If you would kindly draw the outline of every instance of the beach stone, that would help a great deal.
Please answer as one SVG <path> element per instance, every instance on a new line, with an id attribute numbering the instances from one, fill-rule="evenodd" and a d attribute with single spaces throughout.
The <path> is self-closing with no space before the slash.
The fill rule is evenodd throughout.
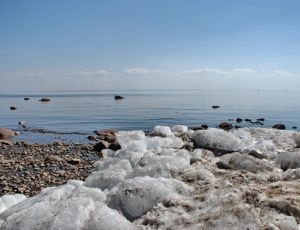
<path id="1" fill-rule="evenodd" d="M 278 154 L 276 159 L 276 163 L 281 169 L 285 171 L 288 169 L 293 169 L 300 168 L 300 151 L 296 152 L 282 152 Z"/>
<path id="2" fill-rule="evenodd" d="M 116 134 L 117 130 L 113 129 L 108 129 L 106 130 L 98 131 L 94 131 L 95 134 L 102 140 L 107 141 L 111 143 L 116 141 Z"/>
<path id="3" fill-rule="evenodd" d="M 21 132 L 16 132 L 10 129 L 6 128 L 0 128 L 0 139 L 4 139 L 3 140 L 14 138 L 12 137 L 19 135 L 20 133 Z"/>
<path id="4" fill-rule="evenodd" d="M 10 110 L 16 110 L 18 108 L 15 106 L 10 106 Z"/>
<path id="5" fill-rule="evenodd" d="M 206 124 L 202 124 L 201 126 L 204 130 L 208 129 L 208 125 Z"/>
<path id="6" fill-rule="evenodd" d="M 51 156 L 47 156 L 45 159 L 45 162 L 58 162 L 63 160 L 59 157 L 54 155 L 49 155 Z M 34 159 L 33 161 L 35 162 Z"/>
<path id="7" fill-rule="evenodd" d="M 227 122 L 224 122 L 220 124 L 219 125 L 218 127 L 222 129 L 227 131 L 233 128 L 232 124 Z"/>
<path id="8" fill-rule="evenodd" d="M 100 152 L 104 149 L 108 149 L 110 145 L 110 143 L 106 141 L 100 141 L 100 142 L 93 146 L 93 150 L 99 152 Z"/>
<path id="9" fill-rule="evenodd" d="M 88 136 L 87 139 L 91 141 L 97 141 L 97 137 L 95 136 Z"/>
<path id="10" fill-rule="evenodd" d="M 285 130 L 286 128 L 284 124 L 276 124 L 272 126 L 272 128 L 281 130 Z"/>
<path id="11" fill-rule="evenodd" d="M 194 131 L 202 130 L 205 129 L 201 126 L 203 125 L 199 126 L 190 127 L 190 129 Z"/>
<path id="12" fill-rule="evenodd" d="M 121 149 L 121 147 L 119 143 L 117 142 L 110 144 L 109 149 L 114 150 L 112 151 L 117 151 Z"/>
<path id="13" fill-rule="evenodd" d="M 45 97 L 43 98 L 42 98 L 38 101 L 45 102 L 50 102 L 52 100 L 49 98 Z"/>
<path id="14" fill-rule="evenodd" d="M 67 163 L 73 165 L 79 165 L 81 161 L 82 160 L 78 159 L 74 158 L 75 159 L 68 160 Z"/>
<path id="15" fill-rule="evenodd" d="M 244 120 L 241 118 L 236 118 L 236 122 L 239 123 L 240 123 Z"/>

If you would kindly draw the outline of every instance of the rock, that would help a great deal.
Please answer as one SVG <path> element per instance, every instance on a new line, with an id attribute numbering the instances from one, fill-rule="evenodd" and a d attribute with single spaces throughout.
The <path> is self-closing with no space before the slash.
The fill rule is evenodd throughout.
<path id="1" fill-rule="evenodd" d="M 236 122 L 239 123 L 240 123 L 244 120 L 241 118 L 236 118 Z"/>
<path id="2" fill-rule="evenodd" d="M 0 128 L 0 139 L 1 139 L 5 140 L 10 139 L 20 134 L 20 132 L 16 132 L 11 130 L 12 129 L 4 128 Z"/>
<path id="3" fill-rule="evenodd" d="M 297 126 L 294 126 L 291 128 L 296 129 L 297 129 Z"/>
<path id="4" fill-rule="evenodd" d="M 233 128 L 232 124 L 231 124 L 227 122 L 222 122 L 224 123 L 219 124 L 218 128 L 219 126 L 219 128 L 227 131 Z"/>
<path id="5" fill-rule="evenodd" d="M 24 128 L 26 128 L 27 122 L 25 121 L 19 121 L 18 124 L 19 125 L 23 127 Z"/>
<path id="6" fill-rule="evenodd" d="M 272 126 L 272 128 L 281 130 L 285 130 L 286 128 L 284 124 L 276 124 Z"/>
<path id="7" fill-rule="evenodd" d="M 50 102 L 52 100 L 49 98 L 45 97 L 43 98 L 42 98 L 38 101 L 45 102 Z"/>
<path id="8" fill-rule="evenodd" d="M 202 124 L 201 126 L 204 130 L 208 129 L 208 125 L 206 124 Z"/>
<path id="9" fill-rule="evenodd" d="M 285 171 L 288 169 L 293 169 L 300 168 L 300 152 L 283 152 L 279 153 L 276 159 L 276 163 L 281 169 Z"/>
<path id="10" fill-rule="evenodd" d="M 88 136 L 87 139 L 91 141 L 97 141 L 97 137 L 95 136 Z"/>
<path id="11" fill-rule="evenodd" d="M 217 109 L 221 107 L 217 105 L 213 105 L 212 107 L 213 109 Z"/>
<path id="12" fill-rule="evenodd" d="M 244 120 L 247 122 L 252 122 L 252 120 L 247 118 Z"/>
<path id="13" fill-rule="evenodd" d="M 200 130 L 202 130 L 205 129 L 201 126 L 203 125 L 199 126 L 196 126 L 189 128 L 194 131 Z"/>
<path id="14" fill-rule="evenodd" d="M 79 165 L 81 161 L 82 160 L 78 159 L 74 158 L 75 159 L 68 160 L 67 163 L 73 165 Z"/>
<path id="15" fill-rule="evenodd" d="M 119 143 L 117 142 L 110 144 L 109 149 L 114 150 L 112 151 L 117 151 L 121 149 L 121 147 Z"/>
<path id="16" fill-rule="evenodd" d="M 126 98 L 124 97 L 119 95 L 115 95 L 114 99 L 115 97 L 115 100 L 120 100 Z"/>
<path id="17" fill-rule="evenodd" d="M 23 99 L 26 101 L 30 100 L 30 98 L 26 97 Z"/>
<path id="18" fill-rule="evenodd" d="M 108 141 L 110 143 L 112 143 L 116 141 L 116 134 L 117 130 L 113 129 L 109 129 L 105 130 L 99 131 L 94 131 L 94 132 L 101 140 Z"/>
<path id="19" fill-rule="evenodd" d="M 237 125 L 235 125 L 234 128 L 236 129 L 243 128 L 241 126 Z"/>
<path id="20" fill-rule="evenodd" d="M 54 155 L 50 155 L 45 158 L 45 162 L 58 162 L 63 160 L 59 157 Z"/>
<path id="21" fill-rule="evenodd" d="M 3 145 L 12 145 L 14 144 L 10 141 L 6 140 L 1 140 L 0 138 L 0 146 Z"/>
<path id="22" fill-rule="evenodd" d="M 11 105 L 10 110 L 16 110 L 18 108 L 16 106 L 12 106 Z"/>
<path id="23" fill-rule="evenodd" d="M 265 121 L 265 118 L 259 118 L 255 120 L 263 122 Z"/>
<path id="24" fill-rule="evenodd" d="M 100 152 L 104 149 L 108 149 L 110 145 L 110 143 L 106 141 L 100 141 L 100 142 L 93 146 L 93 150 L 99 152 Z"/>

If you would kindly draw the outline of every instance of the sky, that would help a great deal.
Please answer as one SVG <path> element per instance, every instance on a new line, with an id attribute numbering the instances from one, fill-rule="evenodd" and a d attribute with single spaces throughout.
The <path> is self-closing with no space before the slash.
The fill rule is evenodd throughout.
<path id="1" fill-rule="evenodd" d="M 123 0 L 74 0 L 70 1 L 52 0 L 0 0 L 0 91 L 98 90 L 139 89 L 254 89 L 300 89 L 300 0 Z"/>

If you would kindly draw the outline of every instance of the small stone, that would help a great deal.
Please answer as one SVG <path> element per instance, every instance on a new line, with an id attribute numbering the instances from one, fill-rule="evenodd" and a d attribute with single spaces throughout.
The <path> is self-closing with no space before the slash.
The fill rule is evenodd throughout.
<path id="1" fill-rule="evenodd" d="M 114 143 L 110 144 L 109 149 L 114 150 L 112 151 L 116 151 L 120 149 L 121 149 L 121 148 L 120 144 L 116 142 L 117 143 Z"/>
<path id="2" fill-rule="evenodd" d="M 67 163 L 73 165 L 79 165 L 81 161 L 80 159 L 74 159 L 76 158 L 69 160 L 68 159 Z"/>
<path id="3" fill-rule="evenodd" d="M 95 136 L 88 136 L 87 139 L 91 141 L 97 141 L 97 137 Z"/>
<path id="4" fill-rule="evenodd" d="M 18 108 L 15 106 L 10 106 L 10 110 L 16 110 Z"/>
<path id="5" fill-rule="evenodd" d="M 58 162 L 62 160 L 60 157 L 53 155 L 49 155 L 51 156 L 47 156 L 45 159 L 45 161 L 50 162 Z"/>
<path id="6" fill-rule="evenodd" d="M 26 101 L 30 100 L 30 98 L 26 97 L 23 99 Z"/>
<path id="7" fill-rule="evenodd" d="M 236 122 L 239 123 L 240 123 L 244 120 L 241 118 L 236 118 Z"/>
<path id="8" fill-rule="evenodd" d="M 221 107 L 217 105 L 213 105 L 212 107 L 213 109 L 217 109 Z"/>
<path id="9" fill-rule="evenodd" d="M 38 101 L 45 102 L 50 102 L 52 100 L 49 98 L 45 97 L 43 98 L 42 98 Z"/>

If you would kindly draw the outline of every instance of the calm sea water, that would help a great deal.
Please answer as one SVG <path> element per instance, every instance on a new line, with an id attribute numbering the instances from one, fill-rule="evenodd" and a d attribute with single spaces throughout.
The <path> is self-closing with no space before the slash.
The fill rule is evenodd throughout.
<path id="1" fill-rule="evenodd" d="M 82 135 L 69 134 L 63 136 L 55 134 L 41 134 L 25 132 L 17 139 L 36 142 L 49 142 L 56 138 L 64 140 L 84 142 L 86 136 L 96 130 L 115 128 L 119 130 L 150 130 L 156 125 L 166 125 L 183 124 L 191 126 L 203 124 L 207 124 L 213 128 L 221 122 L 239 117 L 255 120 L 262 117 L 267 119 L 263 127 L 269 127 L 276 123 L 284 123 L 289 130 L 294 126 L 300 127 L 300 91 L 277 91 L 205 90 L 162 90 L 158 91 L 73 91 L 38 93 L 0 93 L 0 126 L 20 130 L 19 121 L 26 120 L 29 128 L 41 128 L 52 131 L 67 132 L 82 132 Z M 37 101 L 42 97 L 50 97 L 52 102 L 44 103 Z M 123 100 L 115 101 L 113 96 L 117 94 L 125 96 Z M 8 108 L 14 104 L 18 110 L 12 111 Z M 219 109 L 212 109 L 211 105 L 220 105 Z M 30 97 L 30 101 L 24 101 L 23 97 Z M 241 126 L 249 126 L 249 123 L 242 123 Z"/>

